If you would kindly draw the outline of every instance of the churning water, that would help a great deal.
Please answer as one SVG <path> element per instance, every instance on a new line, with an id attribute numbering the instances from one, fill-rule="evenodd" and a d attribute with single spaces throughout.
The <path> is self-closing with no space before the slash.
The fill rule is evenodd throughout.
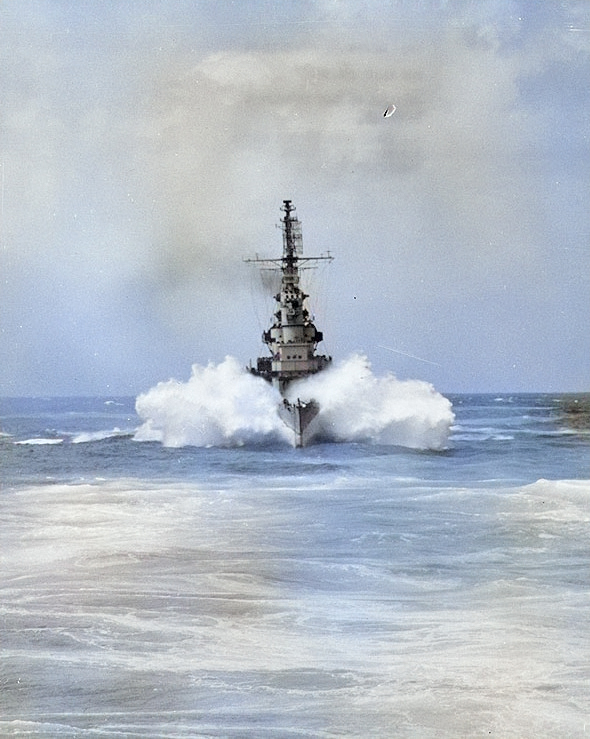
<path id="1" fill-rule="evenodd" d="M 453 408 L 427 385 L 374 377 L 358 357 L 339 368 L 340 379 L 320 392 L 326 412 L 320 444 L 293 450 L 272 418 L 275 398 L 243 374 L 237 387 L 231 359 L 220 368 L 196 368 L 189 383 L 164 383 L 136 400 L 129 398 L 5 399 L 0 406 L 2 483 L 0 514 L 2 553 L 0 728 L 1 736 L 149 738 L 366 737 L 582 737 L 590 732 L 590 553 L 589 396 L 532 395 L 451 397 Z M 209 391 L 222 400 L 216 405 L 209 402 Z"/>

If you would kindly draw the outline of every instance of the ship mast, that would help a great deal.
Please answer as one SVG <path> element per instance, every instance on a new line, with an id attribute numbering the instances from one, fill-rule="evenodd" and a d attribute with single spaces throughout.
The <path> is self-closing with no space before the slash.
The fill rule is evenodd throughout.
<path id="1" fill-rule="evenodd" d="M 271 356 L 258 358 L 256 368 L 251 368 L 253 374 L 260 376 L 277 386 L 282 394 L 290 383 L 296 380 L 321 371 L 331 363 L 331 357 L 316 354 L 317 344 L 323 340 L 323 333 L 317 330 L 311 319 L 306 304 L 307 294 L 300 288 L 300 270 L 303 264 L 314 261 L 329 261 L 333 259 L 330 254 L 314 257 L 302 257 L 302 243 L 301 224 L 294 212 L 295 208 L 290 200 L 284 200 L 281 209 L 285 214 L 281 221 L 281 227 L 283 235 L 283 253 L 281 259 L 248 259 L 244 261 L 273 266 L 282 272 L 280 292 L 274 297 L 278 305 L 271 328 L 263 333 L 262 339 L 269 349 Z"/>

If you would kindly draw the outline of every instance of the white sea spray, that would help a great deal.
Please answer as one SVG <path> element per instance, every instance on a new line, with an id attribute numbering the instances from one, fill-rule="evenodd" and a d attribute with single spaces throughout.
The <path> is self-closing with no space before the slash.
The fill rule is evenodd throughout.
<path id="1" fill-rule="evenodd" d="M 264 437 L 279 437 L 285 432 L 276 411 L 280 398 L 278 392 L 263 380 L 253 375 L 241 367 L 236 359 L 228 356 L 218 365 L 211 363 L 206 366 L 193 365 L 190 379 L 186 383 L 175 380 L 163 381 L 136 399 L 136 411 L 144 422 L 134 436 L 141 441 L 151 440 L 160 441 L 166 446 L 177 447 L 188 445 L 201 446 L 235 446 Z"/>
<path id="2" fill-rule="evenodd" d="M 381 377 L 374 376 L 368 359 L 364 355 L 354 354 L 331 368 L 293 384 L 289 390 L 289 399 L 307 401 L 313 398 L 321 405 L 315 434 L 324 439 L 339 441 L 370 441 L 381 444 L 438 450 L 446 447 L 454 417 L 450 402 L 428 383 L 417 380 L 399 381 L 392 373 Z M 290 440 L 292 435 L 279 418 L 277 410 L 281 400 L 277 390 L 239 365 L 235 358 L 227 357 L 221 364 L 194 365 L 188 382 L 173 380 L 160 383 L 136 399 L 136 411 L 143 421 L 134 438 L 140 441 L 159 441 L 168 446 L 233 446 L 265 440 Z"/>
<path id="3" fill-rule="evenodd" d="M 450 430 L 454 417 L 450 401 L 436 391 L 431 384 L 418 380 L 400 380 L 390 373 L 383 376 L 374 376 L 368 358 L 361 354 L 355 354 L 322 373 L 307 378 L 290 389 L 290 397 L 298 396 L 303 400 L 314 398 L 320 403 L 319 421 L 322 433 L 329 438 L 340 441 L 373 441 L 377 443 L 423 449 L 443 449 L 447 444 Z"/>

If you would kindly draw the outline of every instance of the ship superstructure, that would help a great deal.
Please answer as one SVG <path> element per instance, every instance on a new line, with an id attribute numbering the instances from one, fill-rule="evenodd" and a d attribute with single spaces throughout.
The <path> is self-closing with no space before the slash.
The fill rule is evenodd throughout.
<path id="1" fill-rule="evenodd" d="M 300 286 L 300 271 L 307 263 L 333 260 L 330 254 L 314 257 L 303 257 L 301 224 L 294 212 L 295 208 L 290 200 L 284 200 L 282 209 L 284 216 L 281 220 L 283 239 L 283 253 L 280 259 L 249 259 L 245 261 L 256 263 L 265 268 L 273 268 L 281 271 L 281 287 L 275 297 L 277 308 L 272 326 L 261 337 L 270 350 L 270 356 L 258 357 L 256 367 L 249 367 L 252 373 L 263 378 L 277 387 L 284 399 L 278 411 L 286 424 L 295 431 L 295 446 L 303 446 L 306 429 L 319 411 L 319 404 L 313 400 L 304 403 L 298 399 L 294 404 L 285 397 L 287 389 L 292 382 L 321 371 L 330 365 L 332 357 L 316 354 L 317 345 L 323 340 L 323 334 L 314 325 L 306 304 L 307 295 Z"/>

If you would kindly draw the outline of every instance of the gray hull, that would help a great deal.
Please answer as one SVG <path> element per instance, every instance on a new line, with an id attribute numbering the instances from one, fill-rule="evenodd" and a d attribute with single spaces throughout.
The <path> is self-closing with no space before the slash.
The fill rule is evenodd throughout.
<path id="1" fill-rule="evenodd" d="M 320 409 L 318 402 L 312 400 L 304 404 L 299 398 L 296 403 L 291 403 L 286 398 L 279 407 L 279 415 L 283 421 L 295 433 L 295 447 L 304 447 L 309 439 L 308 427 L 318 414 Z"/>

